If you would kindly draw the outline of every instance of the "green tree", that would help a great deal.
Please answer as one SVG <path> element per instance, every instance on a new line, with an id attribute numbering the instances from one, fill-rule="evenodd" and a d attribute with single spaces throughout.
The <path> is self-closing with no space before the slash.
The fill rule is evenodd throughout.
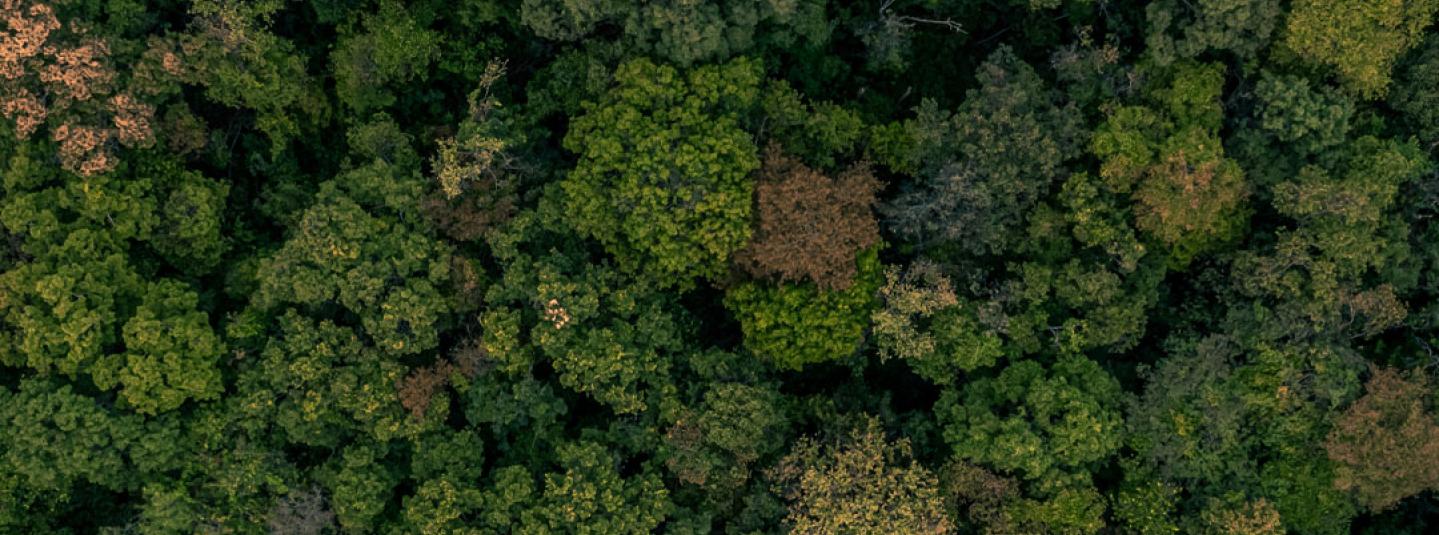
<path id="1" fill-rule="evenodd" d="M 936 476 L 913 459 L 912 448 L 907 440 L 888 441 L 877 420 L 871 418 L 834 444 L 823 444 L 810 439 L 802 439 L 774 470 L 777 484 L 790 505 L 786 523 L 791 533 L 807 534 L 860 533 L 870 534 L 896 532 L 922 534 L 955 533 L 955 526 L 945 513 Z"/>
<path id="2" fill-rule="evenodd" d="M 919 375 L 937 383 L 946 383 L 955 378 L 959 371 L 970 371 L 994 364 L 1003 353 L 1003 340 L 999 333 L 981 324 L 976 316 L 978 304 L 960 301 L 950 281 L 935 264 L 919 261 L 902 272 L 896 267 L 886 268 L 885 285 L 878 291 L 882 305 L 871 316 L 872 333 L 880 358 L 903 358 Z"/>
<path id="3" fill-rule="evenodd" d="M 581 158 L 563 182 L 569 223 L 581 233 L 599 240 L 627 270 L 642 272 L 663 286 L 690 287 L 695 277 L 718 278 L 725 270 L 729 256 L 748 242 L 753 186 L 748 175 L 759 166 L 754 143 L 740 126 L 741 115 L 749 111 L 758 96 L 759 64 L 743 58 L 720 66 L 705 66 L 683 73 L 642 59 L 623 63 L 614 74 L 615 84 L 598 102 L 586 106 L 586 113 L 572 121 L 563 145 Z"/>
<path id="4" fill-rule="evenodd" d="M 1389 95 L 1388 101 L 1391 107 L 1400 112 L 1399 121 L 1418 136 L 1422 146 L 1432 151 L 1439 142 L 1439 109 L 1439 94 L 1435 88 L 1439 86 L 1439 40 L 1431 37 L 1426 42 L 1421 52 L 1413 56 L 1398 69 L 1397 82 Z"/>
<path id="5" fill-rule="evenodd" d="M 679 411 L 665 435 L 666 467 L 682 482 L 713 489 L 726 490 L 737 488 L 747 482 L 751 465 L 778 449 L 782 442 L 775 440 L 787 425 L 781 406 L 782 397 L 773 388 L 732 382 L 717 382 L 708 387 L 696 406 Z"/>
<path id="6" fill-rule="evenodd" d="M 1237 237 L 1245 222 L 1248 188 L 1240 165 L 1226 157 L 1218 132 L 1223 119 L 1221 101 L 1224 68 L 1216 64 L 1201 65 L 1185 64 L 1174 68 L 1167 83 L 1151 89 L 1154 107 L 1128 106 L 1117 108 L 1095 132 L 1091 150 L 1103 160 L 1100 173 L 1106 187 L 1117 194 L 1133 194 L 1135 225 L 1167 250 L 1173 264 L 1182 268 L 1194 257 Z"/>
<path id="7" fill-rule="evenodd" d="M 322 87 L 306 69 L 308 58 L 301 54 L 293 42 L 276 35 L 269 29 L 285 5 L 282 1 L 268 0 L 240 4 L 213 0 L 195 0 L 189 9 L 192 16 L 188 30 L 176 35 L 174 44 L 167 44 L 165 52 L 174 57 L 172 62 L 180 80 L 203 87 L 207 98 L 222 105 L 254 111 L 254 125 L 271 140 L 271 153 L 278 154 L 301 134 L 315 134 L 317 128 L 328 116 L 330 109 Z"/>
<path id="8" fill-rule="evenodd" d="M 1255 86 L 1255 93 L 1262 106 L 1257 114 L 1261 128 L 1271 132 L 1282 142 L 1291 144 L 1302 152 L 1311 153 L 1342 143 L 1350 128 L 1350 119 L 1354 112 L 1354 104 L 1348 98 L 1326 87 L 1312 88 L 1307 80 L 1296 76 L 1274 75 L 1265 72 Z"/>
<path id="9" fill-rule="evenodd" d="M 627 48 L 643 54 L 651 54 L 685 66 L 702 61 L 722 60 L 753 48 L 762 30 L 774 27 L 772 38 L 790 44 L 801 38 L 812 44 L 820 44 L 828 38 L 829 30 L 824 17 L 824 3 L 819 1 L 650 0 L 627 2 L 612 0 L 581 0 L 558 2 L 539 0 L 523 0 L 520 12 L 523 23 L 538 36 L 549 40 L 574 41 L 590 38 L 603 25 L 616 26 L 622 31 Z"/>
<path id="10" fill-rule="evenodd" d="M 1194 59 L 1207 52 L 1220 51 L 1230 52 L 1242 60 L 1252 61 L 1267 47 L 1284 12 L 1282 3 L 1277 0 L 1208 0 L 1197 2 L 1180 2 L 1172 0 L 1162 0 L 1148 4 L 1145 8 L 1149 31 L 1146 41 L 1146 53 L 1163 63 L 1186 59 Z"/>
<path id="11" fill-rule="evenodd" d="M 1119 409 L 1120 384 L 1097 364 L 1085 357 L 1063 357 L 1047 368 L 1031 359 L 1010 365 L 996 376 L 971 380 L 958 390 L 947 390 L 938 403 L 936 410 L 946 440 L 961 459 L 1014 474 L 1045 487 L 1061 487 L 1078 476 L 1084 476 L 1117 451 L 1121 444 L 1123 417 Z"/>
<path id="12" fill-rule="evenodd" d="M 28 380 L 21 383 L 18 392 L 6 392 L 0 419 L 6 426 L 2 448 L 6 471 L 16 476 L 29 488 L 65 492 L 78 482 L 86 482 L 116 491 L 125 490 L 135 484 L 137 474 L 126 453 L 146 430 L 137 417 L 112 413 L 88 397 L 75 392 L 74 388 L 44 380 Z"/>
<path id="13" fill-rule="evenodd" d="M 846 358 L 855 354 L 863 342 L 870 315 L 875 305 L 875 293 L 879 286 L 882 267 L 879 263 L 876 247 L 858 254 L 856 281 L 848 289 L 827 291 L 810 284 L 791 285 L 787 284 L 774 285 L 753 281 L 744 282 L 725 291 L 724 304 L 736 317 L 744 334 L 744 346 L 754 355 L 784 369 L 799 369 L 805 365 Z"/>
<path id="14" fill-rule="evenodd" d="M 210 326 L 208 315 L 196 310 L 198 296 L 183 285 L 169 281 L 162 281 L 149 287 L 135 313 L 123 326 L 123 337 L 126 353 L 105 358 L 91 374 L 96 386 L 106 390 L 116 383 L 120 385 L 120 394 L 137 413 L 150 414 L 176 409 L 188 399 L 205 400 L 218 398 L 222 390 L 219 360 L 227 350 Z"/>
<path id="15" fill-rule="evenodd" d="M 420 25 L 399 2 L 386 1 L 381 3 L 378 13 L 365 16 L 360 29 L 340 37 L 331 55 L 336 85 L 336 94 L 343 103 L 360 113 L 394 104 L 396 97 L 393 86 L 415 79 L 424 80 L 430 65 L 438 56 L 439 36 Z"/>
<path id="16" fill-rule="evenodd" d="M 688 323 L 670 296 L 660 292 L 646 280 L 615 269 L 606 263 L 589 263 L 581 244 L 571 236 L 554 234 L 548 224 L 563 213 L 551 195 L 557 192 L 551 188 L 538 210 L 521 213 L 503 230 L 490 237 L 493 253 L 507 264 L 500 281 L 488 291 L 480 322 L 485 327 L 485 349 L 504 371 L 515 376 L 527 376 L 541 359 L 552 365 L 562 386 L 590 396 L 621 414 L 639 413 L 673 394 L 670 373 L 672 360 L 688 349 L 684 337 Z"/>
<path id="17" fill-rule="evenodd" d="M 946 240 L 974 253 L 1003 252 L 1035 203 L 1049 191 L 1055 176 L 1060 174 L 1066 162 L 1078 155 L 1075 147 L 1082 146 L 1083 133 L 1077 108 L 1063 103 L 1061 94 L 1047 87 L 1037 73 L 1008 47 L 1000 47 L 978 70 L 979 88 L 968 91 L 961 107 L 953 114 L 940 110 L 935 102 L 926 100 L 916 111 L 917 116 L 894 129 L 879 130 L 900 136 L 881 145 L 877 160 L 894 170 L 918 176 L 885 210 L 888 225 L 902 237 L 922 246 Z"/>
<path id="18" fill-rule="evenodd" d="M 241 367 L 234 398 L 250 400 L 239 412 L 275 426 L 286 442 L 319 447 L 337 447 L 358 433 L 383 441 L 416 432 L 421 425 L 413 421 L 400 405 L 396 385 L 405 373 L 405 367 L 389 358 L 383 350 L 368 346 L 359 332 L 327 321 L 315 321 L 291 309 L 275 319 L 275 331 Z"/>
<path id="19" fill-rule="evenodd" d="M 602 445 L 591 442 L 579 442 L 561 445 L 556 451 L 558 464 L 564 471 L 545 473 L 543 491 L 529 508 L 523 512 L 515 532 L 524 534 L 555 533 L 589 534 L 593 533 L 638 534 L 650 533 L 664 521 L 672 507 L 666 490 L 657 475 L 644 473 L 631 477 L 623 477 L 617 470 L 614 455 Z"/>
<path id="20" fill-rule="evenodd" d="M 1418 44 L 1439 8 L 1439 3 L 1431 0 L 1408 1 L 1394 0 L 1371 1 L 1357 0 L 1324 1 L 1314 0 L 1296 0 L 1289 14 L 1284 45 L 1306 62 L 1331 69 L 1344 86 L 1359 97 L 1370 99 L 1384 96 L 1390 86 L 1390 73 L 1401 54 Z"/>

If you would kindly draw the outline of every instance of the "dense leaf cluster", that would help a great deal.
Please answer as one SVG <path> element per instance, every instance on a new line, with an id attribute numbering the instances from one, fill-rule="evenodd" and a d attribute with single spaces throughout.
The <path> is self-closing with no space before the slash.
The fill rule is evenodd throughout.
<path id="1" fill-rule="evenodd" d="M 0 533 L 471 534 L 1255 534 L 1434 533 L 1439 517 L 1439 121 L 1439 0 L 0 0 Z"/>

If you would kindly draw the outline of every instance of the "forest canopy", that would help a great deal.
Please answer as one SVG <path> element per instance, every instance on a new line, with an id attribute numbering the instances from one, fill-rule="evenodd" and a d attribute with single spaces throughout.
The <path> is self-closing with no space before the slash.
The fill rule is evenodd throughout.
<path id="1" fill-rule="evenodd" d="M 1439 532 L 1439 60 L 1439 0 L 0 0 L 0 534 L 883 534 L 1422 534 Z"/>

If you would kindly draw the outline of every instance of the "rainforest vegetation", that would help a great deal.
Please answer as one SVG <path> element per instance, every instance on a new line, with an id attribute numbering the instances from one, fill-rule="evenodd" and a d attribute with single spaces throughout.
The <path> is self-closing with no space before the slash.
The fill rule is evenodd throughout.
<path id="1" fill-rule="evenodd" d="M 0 534 L 1105 534 L 1320 535 L 1439 533 L 1439 28 L 1439 0 L 0 0 Z"/>

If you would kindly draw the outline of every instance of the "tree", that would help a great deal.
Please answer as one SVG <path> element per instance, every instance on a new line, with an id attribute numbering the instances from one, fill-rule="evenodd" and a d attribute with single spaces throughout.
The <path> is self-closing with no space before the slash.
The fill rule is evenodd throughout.
<path id="1" fill-rule="evenodd" d="M 1239 392 L 1234 386 L 1234 359 L 1238 350 L 1232 340 L 1221 336 L 1212 336 L 1198 341 L 1173 340 L 1170 355 L 1149 371 L 1143 395 L 1131 400 L 1126 420 L 1128 445 L 1135 451 L 1139 463 L 1154 471 L 1159 481 L 1177 484 L 1195 493 L 1211 494 L 1210 488 L 1223 489 L 1252 483 L 1258 469 L 1248 450 L 1250 432 L 1244 424 L 1244 404 Z"/>
<path id="2" fill-rule="evenodd" d="M 982 325 L 976 316 L 977 304 L 960 301 L 950 281 L 935 264 L 919 261 L 903 271 L 891 266 L 885 271 L 885 285 L 878 290 L 882 307 L 876 309 L 871 318 L 872 333 L 881 359 L 896 358 L 904 359 L 916 372 L 927 379 L 941 384 L 952 380 L 959 371 L 970 371 L 994 364 L 1002 354 L 1002 339 L 997 332 Z"/>
<path id="3" fill-rule="evenodd" d="M 871 418 L 834 444 L 823 444 L 812 439 L 802 439 L 774 470 L 776 483 L 790 505 L 786 522 L 791 533 L 807 534 L 854 533 L 872 534 L 896 532 L 920 534 L 954 533 L 956 527 L 946 516 L 937 478 L 914 459 L 909 442 L 903 439 L 893 442 L 887 440 L 877 420 Z"/>
<path id="4" fill-rule="evenodd" d="M 1271 132 L 1282 142 L 1296 145 L 1302 152 L 1311 153 L 1343 143 L 1350 128 L 1350 119 L 1354 112 L 1354 105 L 1352 101 L 1328 87 L 1313 89 L 1306 79 L 1294 76 L 1266 74 L 1262 74 L 1255 88 L 1256 95 L 1262 106 L 1257 114 L 1261 128 Z"/>
<path id="5" fill-rule="evenodd" d="M 752 139 L 740 128 L 740 115 L 750 109 L 758 95 L 759 64 L 743 58 L 720 66 L 700 67 L 685 73 L 641 59 L 624 63 L 614 73 L 615 84 L 598 103 L 587 105 L 585 114 L 573 120 L 563 145 L 581 158 L 563 182 L 570 224 L 582 234 L 599 240 L 627 270 L 642 272 L 663 286 L 690 287 L 695 277 L 716 278 L 723 274 L 729 257 L 748 242 L 753 187 L 748 175 L 759 166 Z"/>
<path id="6" fill-rule="evenodd" d="M 832 102 L 806 102 L 800 93 L 783 80 L 769 82 L 762 95 L 760 105 L 763 111 L 765 132 L 771 139 L 772 144 L 776 143 L 790 154 L 811 165 L 826 169 L 833 168 L 838 160 L 856 152 L 866 131 L 866 125 L 857 112 Z"/>
<path id="7" fill-rule="evenodd" d="M 386 453 L 383 447 L 360 442 L 347 446 L 337 455 L 331 458 L 324 477 L 336 518 L 343 529 L 354 531 L 362 530 L 376 524 L 377 516 L 383 512 L 398 481 L 397 476 L 383 460 Z"/>
<path id="8" fill-rule="evenodd" d="M 1096 363 L 1084 357 L 1062 357 L 1048 368 L 1030 359 L 1009 365 L 996 376 L 971 380 L 958 390 L 946 390 L 936 408 L 945 439 L 953 448 L 957 458 L 1002 471 L 1050 488 L 1063 486 L 1076 475 L 1085 476 L 1099 463 L 1117 451 L 1121 443 L 1122 415 L 1119 410 L 1120 392 L 1118 383 Z"/>
<path id="9" fill-rule="evenodd" d="M 1392 206 L 1401 185 L 1426 170 L 1430 163 L 1414 145 L 1365 136 L 1327 153 L 1319 163 L 1304 166 L 1294 177 L 1273 186 L 1273 205 L 1278 212 L 1293 221 L 1292 228 L 1278 228 L 1272 248 L 1243 252 L 1236 258 L 1234 284 L 1241 294 L 1273 301 L 1257 311 L 1265 317 L 1263 323 L 1241 322 L 1237 327 L 1273 339 L 1290 337 L 1301 340 L 1339 336 L 1372 336 L 1399 323 L 1407 314 L 1392 285 L 1367 277 L 1396 256 L 1408 254 L 1407 245 L 1394 239 L 1394 232 L 1407 232 L 1382 215 Z"/>
<path id="10" fill-rule="evenodd" d="M 485 329 L 484 347 L 503 373 L 516 377 L 529 375 L 538 362 L 549 362 L 564 387 L 589 396 L 621 414 L 639 414 L 672 395 L 671 362 L 686 351 L 687 318 L 670 295 L 661 292 L 644 278 L 616 269 L 607 262 L 590 262 L 583 244 L 573 235 L 563 234 L 548 224 L 563 217 L 556 189 L 548 190 L 536 209 L 521 213 L 502 230 L 490 236 L 491 252 L 506 264 L 500 281 L 488 290 L 480 322 Z"/>
<path id="11" fill-rule="evenodd" d="M 422 27 L 408 14 L 399 2 L 381 2 L 379 12 L 364 17 L 363 30 L 341 36 L 331 58 L 337 87 L 335 92 L 341 101 L 359 113 L 395 104 L 396 96 L 390 86 L 407 82 L 414 78 L 423 80 L 430 65 L 438 56 L 439 36 L 434 32 Z"/>
<path id="12" fill-rule="evenodd" d="M 778 0 L 751 2 L 724 0 L 647 0 L 635 3 L 612 0 L 589 0 L 555 3 L 542 0 L 523 0 L 520 11 L 521 21 L 540 38 L 563 41 L 575 41 L 588 38 L 604 25 L 616 26 L 622 31 L 627 48 L 666 59 L 681 65 L 725 59 L 753 48 L 762 27 L 776 26 L 791 42 L 797 36 L 816 46 L 828 38 L 822 2 L 789 2 Z"/>
<path id="13" fill-rule="evenodd" d="M 1312 0 L 1297 0 L 1288 16 L 1285 46 L 1306 62 L 1332 69 L 1344 87 L 1361 98 L 1370 99 L 1384 96 L 1390 84 L 1390 72 L 1400 55 L 1417 44 L 1439 9 L 1439 3 L 1431 0 L 1410 1 L 1388 0 L 1377 2 L 1346 0 L 1335 2 Z"/>
<path id="14" fill-rule="evenodd" d="M 1273 505 L 1262 498 L 1245 501 L 1241 495 L 1229 495 L 1222 499 L 1212 499 L 1203 511 L 1201 528 L 1203 532 L 1218 535 L 1235 535 L 1244 534 L 1267 535 L 1279 535 L 1285 532 L 1279 512 L 1274 509 Z"/>
<path id="15" fill-rule="evenodd" d="M 750 465 L 778 449 L 781 443 L 774 438 L 781 436 L 787 423 L 780 406 L 781 396 L 771 388 L 724 381 L 709 387 L 695 409 L 682 410 L 665 434 L 666 467 L 682 482 L 712 489 L 725 490 L 735 489 L 748 481 Z"/>
<path id="16" fill-rule="evenodd" d="M 30 488 L 65 492 L 75 483 L 86 482 L 116 491 L 132 487 L 138 474 L 125 454 L 145 430 L 136 416 L 113 414 L 88 397 L 75 392 L 72 387 L 43 380 L 26 380 L 15 393 L 6 392 L 0 420 L 6 423 L 7 432 L 1 440 L 5 472 L 17 475 Z"/>
<path id="17" fill-rule="evenodd" d="M 860 348 L 875 300 L 881 269 L 875 247 L 860 253 L 856 258 L 857 281 L 845 290 L 825 291 L 811 284 L 791 285 L 787 284 L 773 285 L 752 281 L 744 282 L 725 291 L 724 304 L 736 317 L 744 334 L 744 345 L 752 354 L 781 368 L 798 369 L 806 365 L 849 357 Z"/>
<path id="18" fill-rule="evenodd" d="M 1149 32 L 1146 42 L 1146 53 L 1163 63 L 1195 58 L 1209 51 L 1227 51 L 1243 60 L 1251 61 L 1266 48 L 1284 12 L 1282 4 L 1277 0 L 1211 0 L 1190 3 L 1165 0 L 1148 4 L 1145 9 Z"/>
<path id="19" fill-rule="evenodd" d="M 419 160 L 397 128 L 383 126 L 389 120 L 380 116 L 373 130 L 359 129 L 349 142 L 362 162 L 321 185 L 312 205 L 302 211 L 289 238 L 257 263 L 258 287 L 253 296 L 253 304 L 262 310 L 276 310 L 287 304 L 315 308 L 338 305 L 357 317 L 376 348 L 392 355 L 413 355 L 433 349 L 439 345 L 438 326 L 447 321 L 450 313 L 464 306 L 459 296 L 450 291 L 456 282 L 452 249 L 429 234 L 420 214 L 420 200 L 426 185 L 417 168 Z"/>
<path id="20" fill-rule="evenodd" d="M 1421 52 L 1413 56 L 1399 68 L 1398 80 L 1388 98 L 1390 106 L 1400 112 L 1399 121 L 1418 135 L 1422 146 L 1432 150 L 1439 142 L 1439 113 L 1439 92 L 1434 91 L 1439 85 L 1439 39 L 1429 38 Z"/>
<path id="21" fill-rule="evenodd" d="M 1339 464 L 1334 484 L 1339 489 L 1353 494 L 1361 505 L 1373 511 L 1381 511 L 1392 507 L 1401 500 L 1429 489 L 1439 488 L 1439 468 L 1428 462 L 1439 450 L 1439 423 L 1425 407 L 1425 400 L 1429 394 L 1427 378 L 1420 371 L 1406 378 L 1394 369 L 1375 369 L 1365 385 L 1365 394 L 1346 409 L 1338 418 L 1324 445 L 1330 459 Z"/>
<path id="22" fill-rule="evenodd" d="M 1008 47 L 1002 47 L 988 58 L 978 72 L 980 87 L 967 93 L 964 102 L 954 114 L 940 111 L 935 103 L 928 100 L 916 110 L 918 116 L 900 126 L 901 141 L 887 144 L 896 147 L 892 154 L 881 153 L 878 161 L 897 171 L 919 175 L 918 179 L 884 209 L 888 225 L 900 236 L 924 246 L 939 240 L 956 242 L 961 247 L 974 253 L 1001 252 L 1011 246 L 1007 242 L 1039 198 L 1048 192 L 1054 176 L 1077 154 L 1074 148 L 1083 143 L 1078 110 L 1063 103 L 1060 94 L 1046 87 L 1040 76 Z"/>
<path id="23" fill-rule="evenodd" d="M 291 309 L 275 319 L 275 335 L 259 342 L 260 348 L 241 366 L 235 397 L 243 399 L 269 400 L 244 407 L 241 412 L 274 425 L 286 442 L 318 447 L 336 447 L 355 435 L 368 435 L 382 441 L 416 432 L 422 425 L 411 420 L 403 410 L 396 389 L 406 369 L 380 349 L 368 346 L 359 332 L 327 321 L 315 321 Z"/>
<path id="24" fill-rule="evenodd" d="M 561 445 L 557 450 L 557 461 L 563 472 L 551 472 L 544 475 L 544 489 L 533 505 L 522 513 L 518 533 L 588 533 L 643 534 L 650 533 L 664 521 L 671 507 L 666 490 L 658 477 L 648 472 L 625 478 L 618 472 L 613 454 L 600 444 L 588 441 Z"/>
<path id="25" fill-rule="evenodd" d="M 113 170 L 120 161 L 115 149 L 117 145 L 137 149 L 147 148 L 155 144 L 156 105 L 160 95 L 174 89 L 168 87 L 148 85 L 141 77 L 122 76 L 115 68 L 111 45 L 123 51 L 135 45 L 121 41 L 116 42 L 84 31 L 83 21 L 69 20 L 63 26 L 55 8 L 49 4 L 30 0 L 5 0 L 0 7 L 7 15 L 4 21 L 9 30 L 0 36 L 0 115 L 13 122 L 13 132 L 18 139 L 28 139 L 43 126 L 47 126 L 61 166 L 70 172 L 83 176 L 92 176 Z"/>
<path id="26" fill-rule="evenodd" d="M 169 281 L 151 284 L 143 296 L 140 306 L 123 327 L 123 339 L 127 353 L 104 359 L 91 373 L 96 386 L 107 390 L 117 382 L 120 386 L 120 394 L 137 413 L 148 414 L 173 410 L 189 399 L 206 400 L 218 398 L 223 389 L 218 361 L 227 350 L 210 326 L 208 315 L 197 310 L 198 296 L 183 285 Z"/>
<path id="27" fill-rule="evenodd" d="M 1226 158 L 1218 132 L 1222 122 L 1221 97 L 1223 80 L 1223 68 L 1215 64 L 1203 65 L 1185 64 L 1174 67 L 1167 84 L 1151 89 L 1155 107 L 1129 106 L 1116 109 L 1093 135 L 1092 151 L 1103 160 L 1100 174 L 1109 190 L 1119 194 L 1133 194 L 1136 227 L 1165 247 L 1174 266 L 1185 267 L 1194 257 L 1237 237 L 1245 222 L 1247 190 L 1242 168 L 1232 159 Z"/>
<path id="28" fill-rule="evenodd" d="M 879 242 L 878 227 L 871 210 L 879 185 L 866 166 L 854 166 L 835 179 L 823 176 L 794 159 L 783 154 L 777 145 L 770 145 L 756 184 L 756 226 L 748 246 L 735 254 L 735 261 L 757 278 L 775 278 L 781 283 L 813 282 L 821 290 L 842 290 L 854 283 L 856 255 Z"/>

